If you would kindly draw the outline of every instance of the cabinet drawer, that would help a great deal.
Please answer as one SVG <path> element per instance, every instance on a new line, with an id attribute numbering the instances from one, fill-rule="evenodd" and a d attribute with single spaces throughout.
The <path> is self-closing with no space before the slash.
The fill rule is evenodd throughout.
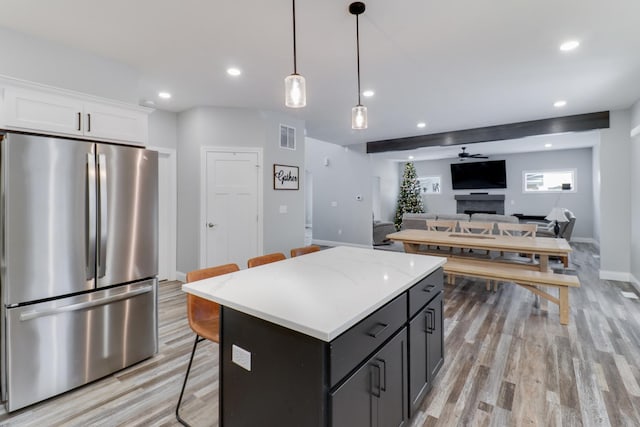
<path id="1" fill-rule="evenodd" d="M 404 293 L 369 316 L 338 337 L 330 343 L 329 365 L 330 369 L 330 387 L 332 387 L 347 374 L 354 369 L 370 354 L 404 325 L 406 318 L 407 295 Z"/>
<path id="2" fill-rule="evenodd" d="M 438 269 L 409 289 L 408 295 L 409 293 L 409 318 L 413 317 L 421 308 L 441 291 L 443 290 L 443 268 Z"/>

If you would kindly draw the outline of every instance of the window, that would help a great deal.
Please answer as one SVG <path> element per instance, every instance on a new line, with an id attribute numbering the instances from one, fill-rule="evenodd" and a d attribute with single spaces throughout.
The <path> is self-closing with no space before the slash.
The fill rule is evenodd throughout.
<path id="1" fill-rule="evenodd" d="M 441 176 L 428 176 L 426 177 L 419 177 L 418 179 L 420 184 L 421 190 L 421 194 L 441 194 Z"/>
<path id="2" fill-rule="evenodd" d="M 523 193 L 529 193 L 554 192 L 576 192 L 576 169 L 569 169 L 570 170 L 523 171 Z"/>
<path id="3" fill-rule="evenodd" d="M 280 148 L 295 150 L 296 149 L 295 134 L 295 128 L 280 123 Z"/>

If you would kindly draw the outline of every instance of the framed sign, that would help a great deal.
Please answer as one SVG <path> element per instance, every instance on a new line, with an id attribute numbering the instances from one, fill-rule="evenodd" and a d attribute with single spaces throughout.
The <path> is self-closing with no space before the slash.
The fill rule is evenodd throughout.
<path id="1" fill-rule="evenodd" d="M 422 177 L 418 178 L 420 185 L 422 194 L 441 194 L 441 176 L 428 176 L 426 177 Z"/>
<path id="2" fill-rule="evenodd" d="M 274 190 L 299 190 L 299 168 L 295 166 L 291 166 L 274 164 Z"/>

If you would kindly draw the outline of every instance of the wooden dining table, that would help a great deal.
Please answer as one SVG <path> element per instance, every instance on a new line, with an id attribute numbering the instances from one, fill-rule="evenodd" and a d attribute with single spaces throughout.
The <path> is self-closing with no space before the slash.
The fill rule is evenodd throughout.
<path id="1" fill-rule="evenodd" d="M 407 229 L 385 236 L 389 239 L 403 243 L 406 253 L 418 253 L 433 254 L 433 252 L 425 251 L 420 249 L 421 245 L 437 246 L 455 248 L 533 254 L 538 255 L 539 259 L 538 267 L 540 271 L 549 271 L 549 256 L 555 256 L 561 259 L 565 268 L 568 267 L 568 257 L 572 249 L 568 242 L 561 238 L 537 237 L 527 237 L 495 235 L 466 234 L 455 232 L 418 230 L 419 229 Z M 447 256 L 446 252 L 441 254 Z"/>

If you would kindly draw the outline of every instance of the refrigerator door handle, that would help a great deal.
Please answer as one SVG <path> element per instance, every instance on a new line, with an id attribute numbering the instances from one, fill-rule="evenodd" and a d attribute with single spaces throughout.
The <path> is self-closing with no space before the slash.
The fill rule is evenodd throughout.
<path id="1" fill-rule="evenodd" d="M 86 179 L 88 203 L 87 209 L 88 215 L 88 232 L 86 246 L 86 279 L 90 280 L 95 278 L 96 270 L 96 255 L 95 251 L 97 235 L 96 202 L 96 172 L 95 155 L 92 153 L 88 153 L 87 156 L 87 179 Z"/>
<path id="2" fill-rule="evenodd" d="M 107 175 L 106 158 L 105 154 L 98 154 L 99 186 L 99 202 L 100 210 L 99 214 L 100 228 L 100 240 L 97 252 L 98 252 L 98 278 L 104 278 L 106 271 L 107 241 L 108 233 L 108 204 L 107 181 Z"/>
<path id="3" fill-rule="evenodd" d="M 27 311 L 20 315 L 20 321 L 29 321 L 37 318 L 49 316 L 67 312 L 82 310 L 108 304 L 150 292 L 153 290 L 153 285 L 150 285 L 139 288 L 123 293 L 103 298 L 96 300 L 73 304 L 65 306 L 48 309 Z"/>

